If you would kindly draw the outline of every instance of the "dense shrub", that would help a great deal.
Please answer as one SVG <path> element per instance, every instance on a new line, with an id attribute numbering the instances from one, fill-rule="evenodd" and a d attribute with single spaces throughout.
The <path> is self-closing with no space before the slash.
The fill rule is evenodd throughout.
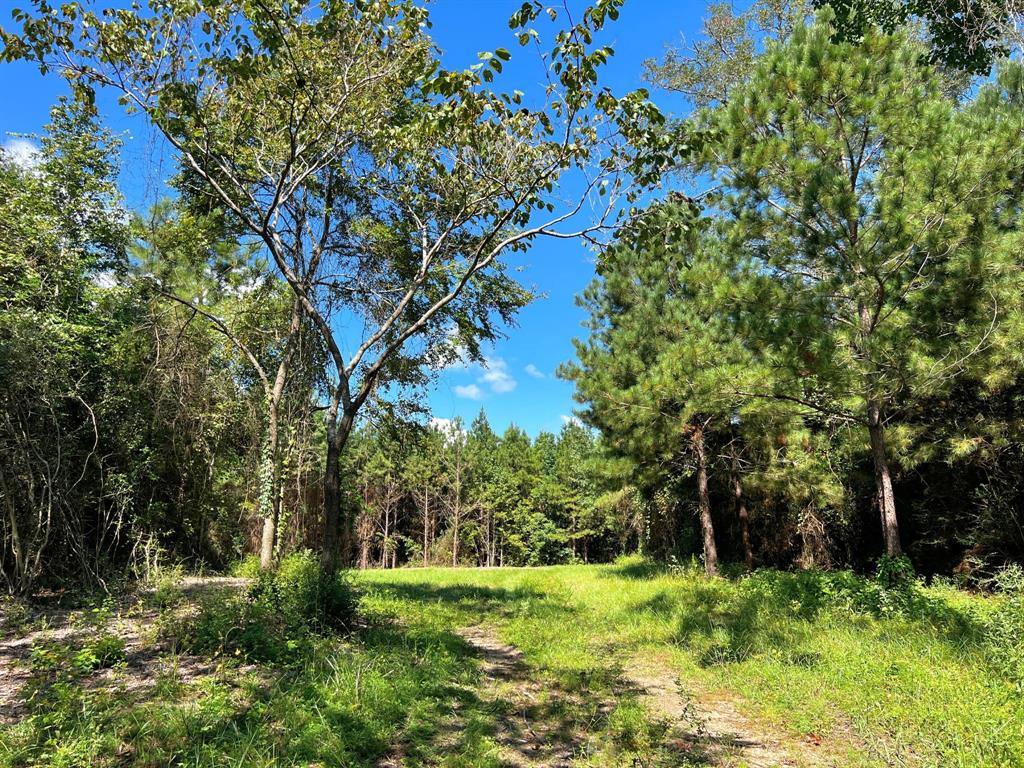
<path id="1" fill-rule="evenodd" d="M 261 572 L 260 566 L 259 555 L 251 554 L 234 564 L 231 569 L 231 575 L 237 577 L 254 579 L 259 577 Z"/>
<path id="2" fill-rule="evenodd" d="M 285 626 L 292 630 L 309 629 L 320 630 L 344 626 L 351 617 L 354 607 L 351 588 L 340 576 L 327 574 L 321 567 L 319 560 L 312 552 L 304 551 L 285 557 L 275 571 L 259 576 L 249 594 L 252 600 L 266 610 L 276 612 Z"/>
<path id="3" fill-rule="evenodd" d="M 343 576 L 331 576 L 322 569 L 318 560 L 311 552 L 301 552 L 285 557 L 276 570 L 260 574 L 247 591 L 227 597 L 222 593 L 210 596 L 203 601 L 198 615 L 183 631 L 183 643 L 192 650 L 238 656 L 255 661 L 286 662 L 297 657 L 316 636 L 350 625 L 355 608 L 354 592 Z"/>
<path id="4" fill-rule="evenodd" d="M 1011 565 L 999 572 L 993 580 L 994 585 L 1003 598 L 998 608 L 986 617 L 985 621 L 986 637 L 990 650 L 990 655 L 998 668 L 1015 683 L 1019 691 L 1024 692 L 1024 569 L 1016 565 Z"/>

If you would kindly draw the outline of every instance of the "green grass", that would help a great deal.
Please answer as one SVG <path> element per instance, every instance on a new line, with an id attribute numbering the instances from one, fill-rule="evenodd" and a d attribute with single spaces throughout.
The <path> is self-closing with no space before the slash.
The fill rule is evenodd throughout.
<path id="1" fill-rule="evenodd" d="M 636 558 L 613 565 L 493 570 L 416 570 L 364 573 L 359 580 L 370 588 L 366 601 L 380 610 L 445 626 L 482 622 L 494 624 L 504 639 L 522 649 L 532 667 L 559 684 L 607 693 L 623 665 L 636 656 L 661 660 L 697 689 L 741 697 L 745 712 L 773 726 L 800 735 L 820 737 L 845 753 L 848 765 L 1024 766 L 1024 701 L 1019 686 L 992 665 L 983 627 L 994 601 L 945 588 L 916 588 L 910 605 L 878 595 L 873 582 L 848 574 L 760 572 L 745 577 L 708 582 L 693 568 L 672 572 Z"/>
<path id="2" fill-rule="evenodd" d="M 502 728 L 523 712 L 481 675 L 480 661 L 456 629 L 481 624 L 523 652 L 531 698 L 529 716 L 552 740 L 570 743 L 580 766 L 696 766 L 700 760 L 671 747 L 666 724 L 651 716 L 624 682 L 624 670 L 637 659 L 664 666 L 699 696 L 727 698 L 765 729 L 790 736 L 794 743 L 820 738 L 839 766 L 1024 766 L 1024 702 L 1019 681 L 993 651 L 986 623 L 1004 603 L 941 587 L 891 590 L 850 574 L 764 572 L 708 582 L 694 569 L 671 569 L 632 558 L 612 565 L 490 570 L 415 569 L 358 573 L 359 619 L 350 629 L 290 630 L 272 643 L 210 642 L 204 630 L 232 634 L 232 616 L 242 611 L 233 599 L 215 598 L 183 630 L 178 615 L 187 601 L 170 589 L 157 595 L 153 626 L 178 640 L 180 653 L 152 661 L 149 687 L 134 688 L 133 655 L 110 640 L 119 618 L 104 612 L 89 625 L 87 664 L 80 648 L 40 640 L 32 655 L 32 697 L 28 715 L 18 724 L 0 727 L 0 766 L 375 766 L 390 755 L 406 766 L 486 767 L 502 765 Z M 251 634 L 272 611 L 264 605 L 243 626 Z"/>
<path id="3" fill-rule="evenodd" d="M 30 716 L 17 725 L 0 730 L 0 766 L 180 765 L 185 766 L 370 766 L 388 752 L 400 726 L 427 734 L 475 682 L 475 669 L 465 646 L 458 638 L 426 629 L 368 626 L 350 638 L 327 637 L 303 644 L 303 655 L 284 664 L 243 664 L 231 657 L 213 658 L 217 666 L 207 674 L 193 675 L 185 671 L 185 657 L 165 659 L 151 691 L 121 694 L 115 668 L 113 684 L 95 689 L 78 670 L 55 659 L 36 662 L 33 673 L 38 692 L 30 705 Z"/>

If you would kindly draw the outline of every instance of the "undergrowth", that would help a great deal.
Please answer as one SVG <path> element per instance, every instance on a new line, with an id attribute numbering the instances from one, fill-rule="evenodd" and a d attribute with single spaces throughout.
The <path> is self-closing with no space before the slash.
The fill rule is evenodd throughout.
<path id="1" fill-rule="evenodd" d="M 1024 700 L 1020 697 L 1021 593 L 1011 571 L 1002 577 L 1002 592 L 993 596 L 969 594 L 942 583 L 927 587 L 902 560 L 882 560 L 873 578 L 846 572 L 760 570 L 707 581 L 696 566 L 670 568 L 636 557 L 607 566 L 570 566 L 538 569 L 374 571 L 359 577 L 378 591 L 370 593 L 406 615 L 444 615 L 449 623 L 492 623 L 505 640 L 524 650 L 532 667 L 556 683 L 600 697 L 622 683 L 622 669 L 637 657 L 657 660 L 696 690 L 718 691 L 746 702 L 747 714 L 802 742 L 823 740 L 841 765 L 858 766 L 911 765 L 974 768 L 1024 765 Z"/>
<path id="2" fill-rule="evenodd" d="M 168 627 L 163 631 L 181 648 L 191 652 L 235 656 L 251 661 L 284 663 L 298 660 L 309 652 L 318 637 L 350 626 L 355 610 L 355 593 L 343 576 L 326 575 L 321 569 L 318 559 L 310 551 L 287 556 L 274 571 L 258 574 L 248 589 L 229 594 L 211 594 L 202 599 L 198 613 Z"/>

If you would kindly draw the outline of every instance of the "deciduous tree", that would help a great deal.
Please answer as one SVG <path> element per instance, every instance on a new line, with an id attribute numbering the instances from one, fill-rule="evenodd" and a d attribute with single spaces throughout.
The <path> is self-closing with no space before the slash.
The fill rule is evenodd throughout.
<path id="1" fill-rule="evenodd" d="M 3 33 L 4 59 L 36 59 L 44 69 L 57 68 L 84 92 L 99 86 L 115 89 L 128 109 L 143 113 L 173 146 L 196 192 L 235 217 L 242 231 L 258 241 L 294 292 L 330 353 L 333 381 L 326 408 L 327 452 L 324 479 L 324 566 L 335 569 L 345 549 L 338 460 L 362 406 L 381 387 L 419 385 L 428 371 L 465 349 L 472 357 L 530 297 L 506 272 L 503 258 L 537 239 L 597 236 L 614 216 L 632 168 L 648 175 L 654 165 L 636 165 L 632 139 L 643 140 L 660 117 L 641 91 L 619 98 L 597 85 L 598 72 L 612 50 L 593 46 L 593 37 L 617 12 L 622 0 L 602 0 L 558 34 L 546 60 L 551 83 L 537 103 L 488 88 L 510 54 L 500 47 L 463 72 L 442 70 L 428 35 L 426 10 L 409 1 L 329 2 L 316 9 L 307 1 L 270 7 L 245 0 L 225 0 L 191 7 L 169 0 L 151 0 L 149 7 L 95 12 L 89 3 L 52 6 L 45 0 L 35 0 L 33 14 L 19 13 L 20 35 Z M 543 8 L 526 3 L 510 22 L 524 47 L 538 35 L 532 26 Z M 597 216 L 578 216 L 601 193 Z M 558 184 L 575 169 L 581 173 L 579 184 Z"/>

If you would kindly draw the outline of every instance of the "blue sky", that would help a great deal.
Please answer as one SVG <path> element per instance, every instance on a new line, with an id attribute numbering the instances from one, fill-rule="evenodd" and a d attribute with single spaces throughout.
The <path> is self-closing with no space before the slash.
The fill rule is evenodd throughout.
<path id="1" fill-rule="evenodd" d="M 472 419 L 483 405 L 497 431 L 514 422 L 533 435 L 543 430 L 557 431 L 573 410 L 572 385 L 554 377 L 559 364 L 573 357 L 572 337 L 581 335 L 584 316 L 574 300 L 592 278 L 594 255 L 580 243 L 560 240 L 539 242 L 526 254 L 516 259 L 522 281 L 544 295 L 520 313 L 518 326 L 508 329 L 508 336 L 487 353 L 493 364 L 486 370 L 476 367 L 446 370 L 427 397 L 434 417 Z M 434 38 L 444 52 L 444 65 L 454 68 L 476 63 L 478 52 L 505 46 L 514 55 L 498 85 L 510 91 L 515 87 L 528 93 L 540 86 L 542 69 L 533 50 L 519 47 L 507 25 L 508 16 L 521 5 L 522 0 L 435 0 L 431 6 Z M 687 0 L 627 0 L 619 20 L 610 25 L 602 41 L 615 48 L 615 55 L 602 74 L 603 82 L 619 94 L 640 86 L 643 60 L 661 55 L 665 47 L 696 36 L 706 3 Z M 121 185 L 131 207 L 145 209 L 163 195 L 162 181 L 173 172 L 173 158 L 162 143 L 140 119 L 126 119 L 110 96 L 101 96 L 98 102 L 106 123 L 124 136 Z M 47 120 L 50 107 L 66 89 L 58 76 L 42 77 L 35 68 L 24 64 L 0 65 L 0 140 L 10 146 L 11 134 L 38 132 Z M 654 100 L 667 112 L 677 112 L 686 107 L 677 97 L 654 91 Z M 0 0 L 0 25 L 9 26 L 13 0 Z"/>

